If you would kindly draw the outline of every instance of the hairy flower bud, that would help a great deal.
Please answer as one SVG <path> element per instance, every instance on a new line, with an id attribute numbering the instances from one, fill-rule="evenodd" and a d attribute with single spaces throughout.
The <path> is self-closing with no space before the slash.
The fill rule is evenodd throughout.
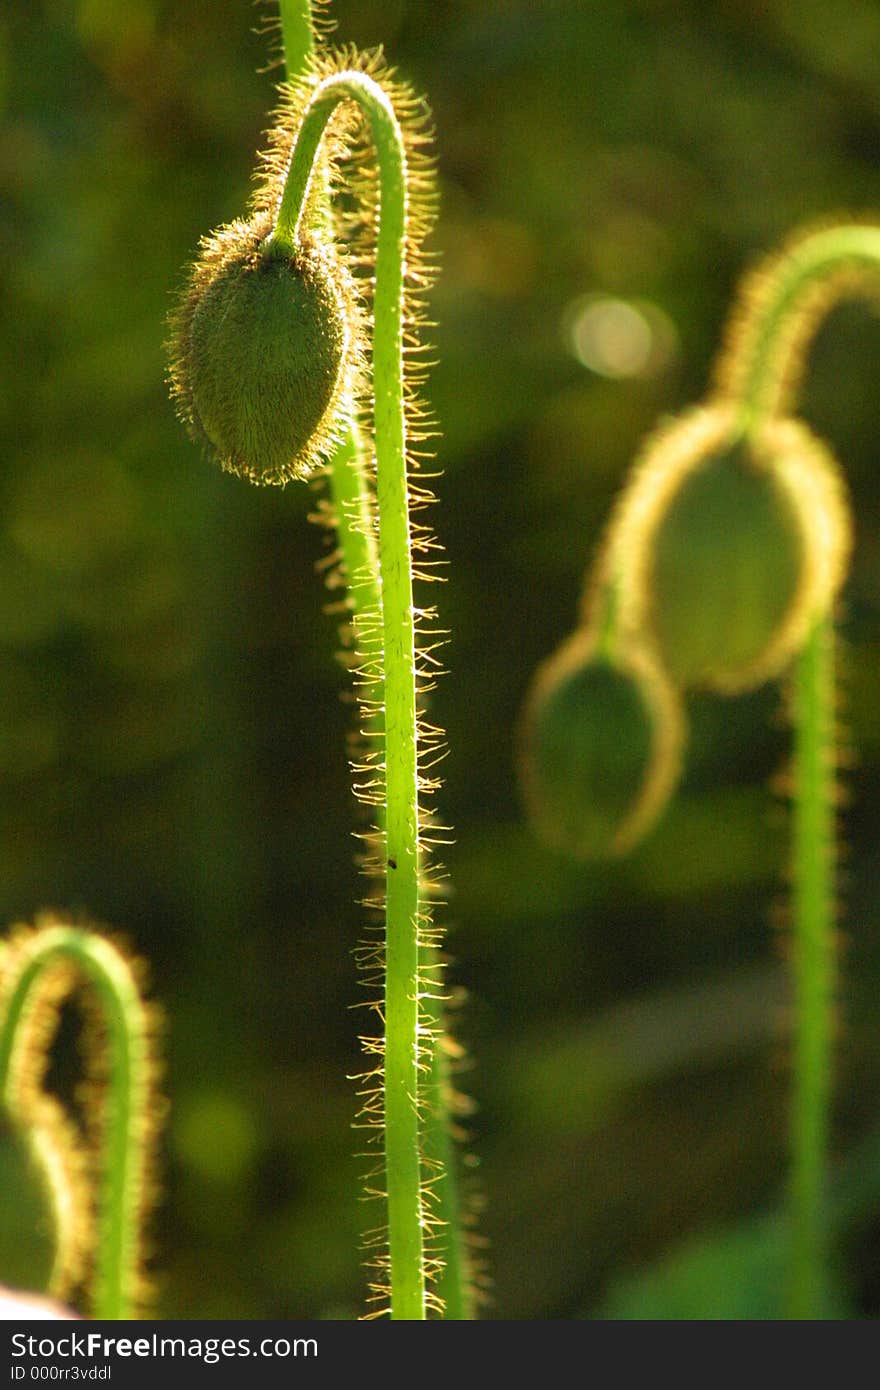
<path id="1" fill-rule="evenodd" d="M 803 643 L 810 623 L 829 608 L 844 576 L 850 547 L 850 525 L 844 484 L 834 459 L 802 423 L 791 420 L 771 421 L 755 437 L 738 434 L 731 409 L 713 405 L 690 413 L 653 437 L 622 500 L 613 525 L 607 563 L 618 581 L 622 629 L 649 645 L 668 674 L 681 686 L 704 686 L 731 693 L 757 685 L 779 673 Z"/>
<path id="2" fill-rule="evenodd" d="M 289 258 L 263 248 L 270 227 L 265 217 L 247 223 L 235 222 L 205 241 L 186 292 L 172 322 L 171 381 L 182 415 L 194 436 L 207 442 L 224 467 L 257 483 L 280 484 L 312 474 L 335 441 L 346 415 L 346 399 L 354 354 L 352 298 L 345 273 L 318 245 L 301 244 Z"/>
<path id="3" fill-rule="evenodd" d="M 525 708 L 521 736 L 521 781 L 527 810 L 538 835 L 551 846 L 582 860 L 626 852 L 645 834 L 660 813 L 678 779 L 685 725 L 676 691 L 643 652 L 608 657 L 600 652 L 594 634 L 581 628 L 539 669 Z"/>

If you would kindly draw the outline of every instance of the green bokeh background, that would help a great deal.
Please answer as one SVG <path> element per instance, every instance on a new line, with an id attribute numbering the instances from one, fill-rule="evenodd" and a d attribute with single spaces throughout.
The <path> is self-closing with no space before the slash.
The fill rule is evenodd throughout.
<path id="1" fill-rule="evenodd" d="M 788 1079 L 784 988 L 786 809 L 769 784 L 788 756 L 784 693 L 774 687 L 734 702 L 694 699 L 688 778 L 652 838 L 625 862 L 584 869 L 540 848 L 522 822 L 513 763 L 518 713 L 534 669 L 573 625 L 581 583 L 629 460 L 652 422 L 702 395 L 730 296 L 742 269 L 804 221 L 880 209 L 880 8 L 869 0 L 590 0 L 337 0 L 339 38 L 386 49 L 432 104 L 439 138 L 441 277 L 432 298 L 439 358 L 428 389 L 443 430 L 435 526 L 447 551 L 449 583 L 433 592 L 452 637 L 432 712 L 450 734 L 441 812 L 457 829 L 445 856 L 454 890 L 446 910 L 456 983 L 470 994 L 459 1023 L 472 1055 L 472 1182 L 493 1283 L 490 1318 L 767 1317 L 779 1312 L 782 1235 L 774 1212 L 784 1178 Z M 361 1012 L 352 950 L 361 928 L 345 738 L 352 716 L 316 564 L 324 549 L 308 487 L 258 491 L 209 467 L 176 422 L 163 382 L 164 318 L 200 235 L 242 212 L 273 93 L 259 11 L 245 0 L 7 0 L 0 14 L 0 807 L 0 914 L 11 923 L 49 905 L 115 924 L 151 963 L 154 994 L 165 1010 L 168 1096 L 153 1262 L 162 1317 L 358 1317 L 365 1298 L 358 1237 L 377 1217 L 360 1199 L 355 1118 Z M 804 413 L 844 460 L 855 498 L 857 547 L 842 614 L 846 645 L 841 715 L 859 758 L 847 775 L 844 954 L 835 1126 L 840 1271 L 828 1312 L 865 1317 L 880 1308 L 880 1074 L 877 807 L 880 803 L 877 317 L 855 306 L 837 311 L 816 345 Z M 596 295 L 634 305 L 653 347 L 634 375 L 604 375 L 583 364 L 584 314 Z"/>

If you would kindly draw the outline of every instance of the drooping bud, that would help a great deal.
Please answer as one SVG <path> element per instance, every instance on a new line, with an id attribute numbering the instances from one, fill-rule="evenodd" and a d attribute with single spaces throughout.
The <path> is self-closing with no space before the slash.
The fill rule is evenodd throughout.
<path id="1" fill-rule="evenodd" d="M 538 671 L 525 707 L 520 740 L 520 773 L 525 805 L 536 831 L 548 845 L 583 860 L 626 852 L 647 832 L 663 808 L 679 777 L 685 722 L 676 691 L 643 652 L 604 654 L 594 633 L 585 628 L 576 632 Z"/>
<path id="2" fill-rule="evenodd" d="M 289 257 L 263 245 L 272 227 L 264 215 L 248 223 L 234 222 L 205 241 L 182 301 L 172 319 L 170 384 L 192 435 L 208 443 L 224 468 L 258 483 L 281 484 L 313 473 L 335 441 L 347 416 L 347 398 L 356 350 L 353 299 L 345 272 L 328 252 L 311 243 L 302 243 Z"/>
<path id="3" fill-rule="evenodd" d="M 850 525 L 845 486 L 833 457 L 800 421 L 774 419 L 753 436 L 742 436 L 731 408 L 711 405 L 695 411 L 661 430 L 648 444 L 641 463 L 623 497 L 612 528 L 607 563 L 618 579 L 622 629 L 648 644 L 672 679 L 681 686 L 708 687 L 730 693 L 753 687 L 779 673 L 803 643 L 810 623 L 829 609 L 845 575 L 850 547 Z"/>

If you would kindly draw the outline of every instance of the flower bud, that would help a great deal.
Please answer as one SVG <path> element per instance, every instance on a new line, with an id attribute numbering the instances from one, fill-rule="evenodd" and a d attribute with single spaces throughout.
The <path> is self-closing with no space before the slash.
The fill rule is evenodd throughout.
<path id="1" fill-rule="evenodd" d="M 305 478 L 316 469 L 334 441 L 343 422 L 354 348 L 352 295 L 344 272 L 324 251 L 311 244 L 301 244 L 290 258 L 264 248 L 269 222 L 264 217 L 248 224 L 236 222 L 218 232 L 204 244 L 186 293 L 172 321 L 171 381 L 182 415 L 194 436 L 208 442 L 224 468 L 258 483 L 282 484 L 293 478 Z"/>
<path id="2" fill-rule="evenodd" d="M 665 670 L 680 686 L 703 686 L 734 694 L 776 676 L 802 645 L 811 622 L 828 610 L 844 578 L 850 546 L 850 525 L 844 485 L 835 460 L 802 423 L 791 420 L 772 420 L 752 437 L 737 431 L 732 410 L 721 405 L 698 409 L 667 427 L 651 440 L 614 520 L 607 563 L 618 579 L 622 629 L 648 643 Z"/>
<path id="3" fill-rule="evenodd" d="M 643 652 L 603 655 L 593 632 L 581 628 L 539 669 L 525 708 L 521 736 L 521 780 L 526 808 L 536 831 L 548 845 L 582 860 L 626 852 L 646 833 L 663 808 L 679 776 L 685 726 L 679 700 L 672 686 Z"/>

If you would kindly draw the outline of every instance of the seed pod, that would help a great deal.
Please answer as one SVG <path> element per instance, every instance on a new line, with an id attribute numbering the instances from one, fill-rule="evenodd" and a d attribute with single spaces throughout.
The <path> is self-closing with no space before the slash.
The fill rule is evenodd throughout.
<path id="1" fill-rule="evenodd" d="M 732 408 L 713 405 L 694 411 L 664 429 L 648 443 L 642 462 L 622 500 L 613 526 L 605 565 L 618 577 L 621 627 L 649 644 L 659 662 L 679 686 L 705 686 L 730 694 L 753 687 L 779 673 L 803 643 L 810 623 L 828 610 L 844 578 L 850 547 L 850 523 L 844 483 L 834 459 L 800 421 L 772 420 L 753 437 L 738 432 Z"/>
<path id="2" fill-rule="evenodd" d="M 170 379 L 181 413 L 193 436 L 208 443 L 224 468 L 258 483 L 281 484 L 313 473 L 336 439 L 347 414 L 347 402 L 356 351 L 353 298 L 346 274 L 330 256 L 314 244 L 301 244 L 290 259 L 262 248 L 271 225 L 262 215 L 250 223 L 236 222 L 207 238 L 172 323 Z"/>
<path id="3" fill-rule="evenodd" d="M 635 651 L 610 657 L 601 652 L 594 632 L 581 628 L 539 669 L 525 708 L 520 740 L 520 773 L 525 805 L 536 832 L 550 846 L 583 860 L 626 852 L 647 832 L 666 803 L 679 775 L 685 723 L 676 691 L 645 654 Z"/>

